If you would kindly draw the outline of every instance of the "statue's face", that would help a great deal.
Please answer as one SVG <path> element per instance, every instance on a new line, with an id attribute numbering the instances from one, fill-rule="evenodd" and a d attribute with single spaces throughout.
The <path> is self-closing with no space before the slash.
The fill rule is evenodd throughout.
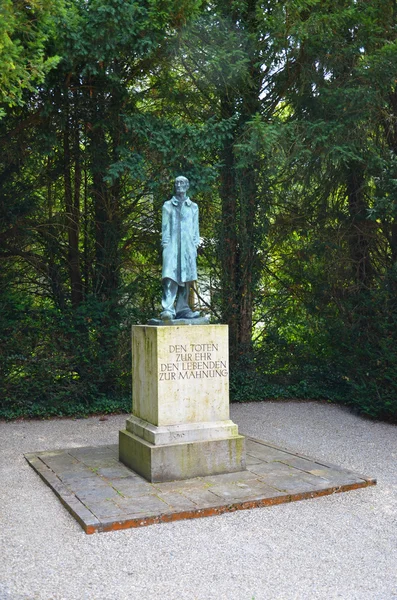
<path id="1" fill-rule="evenodd" d="M 183 177 L 177 177 L 175 181 L 175 189 L 176 193 L 186 193 L 189 187 L 189 183 L 187 179 Z"/>

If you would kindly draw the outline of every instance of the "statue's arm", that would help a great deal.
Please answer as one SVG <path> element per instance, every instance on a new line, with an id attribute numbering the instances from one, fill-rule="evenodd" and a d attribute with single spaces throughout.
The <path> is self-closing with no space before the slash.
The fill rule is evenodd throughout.
<path id="1" fill-rule="evenodd" d="M 167 206 L 164 203 L 162 210 L 162 238 L 161 242 L 163 247 L 165 247 L 170 242 L 171 234 L 171 225 L 170 212 Z"/>
<path id="2" fill-rule="evenodd" d="M 197 248 L 200 242 L 199 225 L 199 210 L 197 206 L 195 213 L 194 228 L 194 242 L 196 246 Z"/>

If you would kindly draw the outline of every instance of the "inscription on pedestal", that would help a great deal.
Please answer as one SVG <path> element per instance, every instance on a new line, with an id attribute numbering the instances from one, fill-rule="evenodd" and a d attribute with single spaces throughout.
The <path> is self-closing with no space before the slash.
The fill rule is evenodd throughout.
<path id="1" fill-rule="evenodd" d="M 219 359 L 219 344 L 191 344 L 169 345 L 169 362 L 160 363 L 159 381 L 163 381 L 170 380 L 174 381 L 186 379 L 207 379 L 228 376 L 228 369 L 227 360 L 223 360 Z"/>
<path id="2" fill-rule="evenodd" d="M 222 325 L 209 325 L 193 327 L 163 328 L 158 331 L 158 346 L 157 377 L 159 404 L 159 424 L 168 424 L 221 421 L 229 418 L 229 376 L 227 327 Z"/>
<path id="3" fill-rule="evenodd" d="M 132 330 L 133 378 L 133 415 L 157 426 L 162 426 L 189 423 L 222 421 L 229 419 L 229 380 L 228 335 L 227 326 L 221 325 L 190 326 L 171 327 L 134 326 Z"/>

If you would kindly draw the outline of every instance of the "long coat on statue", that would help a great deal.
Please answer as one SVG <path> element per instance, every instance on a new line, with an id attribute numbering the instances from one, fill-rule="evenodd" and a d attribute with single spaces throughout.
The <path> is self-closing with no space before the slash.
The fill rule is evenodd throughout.
<path id="1" fill-rule="evenodd" d="M 162 278 L 169 278 L 181 285 L 186 282 L 195 281 L 197 278 L 197 247 L 199 244 L 199 213 L 197 204 L 193 202 L 187 197 L 180 202 L 174 197 L 164 203 L 162 211 L 162 235 L 163 257 Z"/>

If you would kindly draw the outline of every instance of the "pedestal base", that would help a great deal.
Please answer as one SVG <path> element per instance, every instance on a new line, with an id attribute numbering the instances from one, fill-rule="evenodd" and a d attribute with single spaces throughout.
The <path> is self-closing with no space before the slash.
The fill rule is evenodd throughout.
<path id="1" fill-rule="evenodd" d="M 238 426 L 229 419 L 220 421 L 187 423 L 163 426 L 157 426 L 131 414 L 126 423 L 126 430 L 130 433 L 154 445 L 166 445 L 180 443 L 190 443 L 200 441 L 220 440 L 238 436 Z"/>
<path id="2" fill-rule="evenodd" d="M 162 482 L 186 479 L 203 476 L 242 471 L 246 469 L 245 454 L 245 437 L 238 435 L 225 439 L 200 441 L 184 443 L 178 443 L 156 446 L 126 430 L 120 431 L 119 440 L 119 455 L 120 461 L 151 482 Z"/>

